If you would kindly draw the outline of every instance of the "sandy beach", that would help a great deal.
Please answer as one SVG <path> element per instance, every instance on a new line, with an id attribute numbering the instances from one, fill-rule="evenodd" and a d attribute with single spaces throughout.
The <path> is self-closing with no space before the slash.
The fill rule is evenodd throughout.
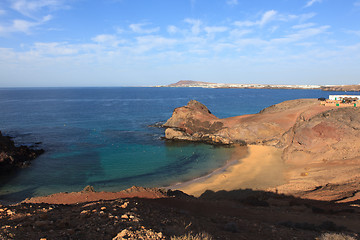
<path id="1" fill-rule="evenodd" d="M 207 176 L 193 180 L 192 181 L 172 186 L 171 188 L 180 190 L 188 194 L 196 196 L 200 196 L 204 191 L 209 190 L 215 191 L 224 190 L 230 190 L 250 188 L 260 190 L 264 190 L 278 186 L 286 183 L 285 174 L 286 167 L 281 158 L 282 150 L 269 146 L 249 145 L 247 146 L 236 146 L 232 158 L 227 166 L 214 172 Z"/>

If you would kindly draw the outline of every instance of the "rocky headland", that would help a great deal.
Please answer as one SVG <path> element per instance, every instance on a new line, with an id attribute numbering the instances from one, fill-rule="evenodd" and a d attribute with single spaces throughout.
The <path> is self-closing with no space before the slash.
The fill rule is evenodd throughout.
<path id="1" fill-rule="evenodd" d="M 238 162 L 237 166 L 232 166 L 228 172 L 218 174 L 198 183 L 176 186 L 175 187 L 188 193 L 198 195 L 206 189 L 219 190 L 223 189 L 228 190 L 244 187 L 239 183 L 241 176 L 250 173 L 241 171 L 245 166 L 257 173 L 261 172 L 264 174 L 281 165 L 281 169 L 276 169 L 278 175 L 284 175 L 285 182 L 269 186 L 265 185 L 258 187 L 279 192 L 312 199 L 338 201 L 359 202 L 360 198 L 360 140 L 360 108 L 351 107 L 323 106 L 317 99 L 301 99 L 288 101 L 274 105 L 263 110 L 257 114 L 253 114 L 222 119 L 217 118 L 202 104 L 193 100 L 183 107 L 175 108 L 172 117 L 163 125 L 166 127 L 165 138 L 170 140 L 193 141 L 198 141 L 216 144 L 248 146 L 249 156 L 242 161 Z M 256 178 L 262 177 L 258 174 L 251 177 Z M 260 165 L 264 165 L 264 169 L 259 169 Z M 253 179 L 247 178 L 248 182 Z"/>
<path id="2" fill-rule="evenodd" d="M 4 173 L 13 170 L 13 169 L 25 167 L 29 165 L 31 161 L 37 157 L 45 151 L 41 149 L 33 149 L 26 146 L 16 146 L 14 142 L 10 137 L 2 135 L 0 130 L 0 173 Z"/>

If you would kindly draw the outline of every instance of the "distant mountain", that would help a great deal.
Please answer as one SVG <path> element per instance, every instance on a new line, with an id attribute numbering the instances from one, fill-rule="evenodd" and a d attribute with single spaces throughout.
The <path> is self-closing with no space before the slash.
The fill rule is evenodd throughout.
<path id="1" fill-rule="evenodd" d="M 205 85 L 210 85 L 214 83 L 203 82 L 199 81 L 186 80 L 182 80 L 180 81 L 179 81 L 175 83 L 168 85 L 168 87 L 186 87 L 200 85 L 198 86 Z"/>

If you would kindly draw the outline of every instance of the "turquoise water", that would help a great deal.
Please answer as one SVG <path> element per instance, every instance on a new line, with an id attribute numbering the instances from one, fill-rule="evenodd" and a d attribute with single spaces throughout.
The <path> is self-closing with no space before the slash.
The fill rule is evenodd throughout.
<path id="1" fill-rule="evenodd" d="M 46 151 L 27 168 L 0 177 L 0 200 L 17 201 L 28 197 L 67 191 L 78 191 L 90 184 L 97 190 L 117 191 L 136 185 L 148 187 L 169 185 L 189 180 L 206 174 L 224 165 L 231 155 L 232 148 L 220 147 L 204 144 L 168 142 L 162 139 L 165 129 L 148 126 L 160 122 L 165 122 L 171 115 L 174 108 L 185 105 L 190 99 L 195 99 L 205 104 L 217 116 L 221 118 L 244 114 L 255 113 L 268 106 L 290 99 L 327 97 L 332 92 L 323 92 L 319 90 L 216 89 L 186 88 L 27 88 L 23 89 L 13 88 L 9 89 L 0 89 L 0 130 L 6 135 L 13 136 L 15 141 L 20 144 L 30 145 L 36 142 L 42 142 L 38 145 Z"/>

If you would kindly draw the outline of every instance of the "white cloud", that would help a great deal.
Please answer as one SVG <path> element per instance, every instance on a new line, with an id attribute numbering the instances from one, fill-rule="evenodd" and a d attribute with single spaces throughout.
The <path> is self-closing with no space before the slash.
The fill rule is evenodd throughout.
<path id="1" fill-rule="evenodd" d="M 1 25 L 0 26 L 0 35 L 5 35 L 9 33 L 21 32 L 24 33 L 29 34 L 31 33 L 31 29 L 35 27 L 43 24 L 52 19 L 51 15 L 46 15 L 48 16 L 43 17 L 43 19 L 39 21 L 30 21 L 19 19 L 17 19 L 13 20 L 11 24 L 7 26 Z"/>
<path id="2" fill-rule="evenodd" d="M 228 28 L 223 26 L 215 26 L 211 27 L 205 27 L 204 29 L 207 33 L 208 34 L 219 33 L 224 32 L 228 30 Z"/>
<path id="3" fill-rule="evenodd" d="M 6 11 L 2 9 L 0 9 L 0 16 L 3 15 L 7 14 L 6 13 Z"/>
<path id="4" fill-rule="evenodd" d="M 118 36 L 107 34 L 101 34 L 92 38 L 92 42 L 93 41 L 97 43 L 103 45 L 101 46 L 106 46 L 117 47 L 120 43 L 124 43 L 126 41 L 122 40 L 120 40 L 116 37 Z"/>
<path id="5" fill-rule="evenodd" d="M 177 27 L 173 25 L 171 25 L 167 27 L 167 29 L 168 33 L 173 34 L 177 33 L 179 31 Z"/>
<path id="6" fill-rule="evenodd" d="M 113 35 L 104 34 L 98 35 L 91 39 L 94 41 L 100 43 L 112 41 L 115 41 L 116 39 L 117 38 Z"/>
<path id="7" fill-rule="evenodd" d="M 136 45 L 130 50 L 135 52 L 138 54 L 144 53 L 151 50 L 155 49 L 156 50 L 167 48 L 174 46 L 177 42 L 177 40 L 173 39 L 166 38 L 158 36 L 154 36 L 151 35 L 147 36 L 137 37 L 137 45 Z"/>
<path id="8" fill-rule="evenodd" d="M 355 7 L 360 7 L 360 1 L 355 1 L 354 4 Z"/>
<path id="9" fill-rule="evenodd" d="M 307 23 L 303 24 L 300 24 L 292 26 L 293 29 L 300 29 L 312 27 L 316 24 L 313 23 Z"/>
<path id="10" fill-rule="evenodd" d="M 241 38 L 246 35 L 251 33 L 254 31 L 246 29 L 242 30 L 235 29 L 236 30 L 232 30 L 230 33 L 230 37 L 233 38 L 237 39 Z"/>
<path id="11" fill-rule="evenodd" d="M 237 21 L 233 24 L 239 27 L 247 27 L 256 26 L 261 26 L 261 27 L 265 25 L 271 21 L 274 20 L 277 14 L 278 13 L 274 10 L 270 10 L 266 12 L 265 12 L 262 16 L 260 20 L 256 21 Z"/>
<path id="12" fill-rule="evenodd" d="M 323 1 L 321 0 L 309 0 L 304 7 L 306 8 L 311 6 L 316 3 L 320 3 Z"/>
<path id="13" fill-rule="evenodd" d="M 129 27 L 133 32 L 141 34 L 149 34 L 154 33 L 159 31 L 160 29 L 159 27 L 153 28 L 144 29 L 145 26 L 149 25 L 149 23 L 139 23 L 137 24 L 130 24 Z"/>
<path id="14" fill-rule="evenodd" d="M 12 9 L 13 9 L 17 11 L 23 15 L 29 17 L 34 18 L 34 14 L 44 8 L 52 9 L 56 9 L 64 7 L 64 0 L 35 0 L 31 1 L 27 0 L 14 0 L 11 5 Z"/>
<path id="15" fill-rule="evenodd" d="M 234 24 L 235 25 L 239 27 L 250 27 L 258 24 L 256 23 L 258 22 L 246 21 L 238 21 L 234 22 Z"/>
<path id="16" fill-rule="evenodd" d="M 314 13 L 306 13 L 308 14 L 303 14 L 299 16 L 299 20 L 300 22 L 304 22 L 316 16 L 318 14 Z"/>
<path id="17" fill-rule="evenodd" d="M 228 0 L 225 2 L 229 5 L 233 6 L 238 4 L 238 0 Z"/>
<path id="18" fill-rule="evenodd" d="M 271 11 L 268 11 L 265 13 L 264 14 L 262 17 L 262 19 L 261 19 L 259 24 L 261 25 L 259 26 L 262 26 L 274 19 L 274 18 L 277 13 L 277 12 L 273 10 L 269 10 Z"/>
<path id="19" fill-rule="evenodd" d="M 191 31 L 194 35 L 198 35 L 199 34 L 201 30 L 200 27 L 202 23 L 200 20 L 187 18 L 188 19 L 183 20 L 187 23 L 191 24 L 192 26 Z"/>
<path id="20" fill-rule="evenodd" d="M 319 26 L 321 27 L 313 28 L 307 28 L 301 29 L 297 32 L 292 34 L 290 34 L 282 38 L 272 39 L 271 42 L 279 44 L 279 43 L 284 44 L 288 43 L 297 42 L 301 40 L 309 38 L 320 34 L 326 33 L 326 31 L 331 27 L 329 26 Z"/>
<path id="21" fill-rule="evenodd" d="M 360 37 L 360 30 L 346 30 L 348 31 L 344 31 L 349 34 L 353 34 Z"/>
<path id="22" fill-rule="evenodd" d="M 57 56 L 66 55 L 71 55 L 76 54 L 80 51 L 79 50 L 65 42 L 63 43 L 55 42 L 51 42 L 53 43 L 35 43 L 34 45 L 33 52 L 36 52 L 36 54 L 47 55 L 53 55 Z"/>

